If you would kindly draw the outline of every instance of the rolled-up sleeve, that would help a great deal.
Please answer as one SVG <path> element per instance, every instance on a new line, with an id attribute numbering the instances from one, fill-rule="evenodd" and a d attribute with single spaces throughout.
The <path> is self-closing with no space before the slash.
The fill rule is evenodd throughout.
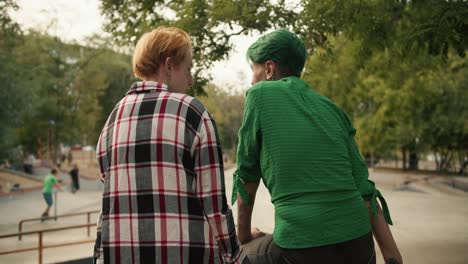
<path id="1" fill-rule="evenodd" d="M 202 117 L 199 132 L 199 141 L 196 149 L 195 162 L 195 171 L 197 175 L 197 196 L 200 200 L 205 214 L 224 259 L 224 263 L 241 263 L 245 256 L 243 253 L 236 235 L 235 227 L 231 208 L 228 206 L 225 194 L 225 190 L 224 171 L 221 146 L 214 121 L 206 111 Z"/>
<path id="2" fill-rule="evenodd" d="M 349 127 L 349 149 L 352 167 L 352 174 L 356 185 L 359 191 L 364 199 L 365 200 L 370 202 L 371 210 L 374 216 L 374 217 L 378 217 L 378 205 L 377 198 L 381 204 L 384 217 L 387 223 L 391 225 L 393 224 L 386 201 L 380 192 L 375 186 L 374 182 L 368 179 L 369 177 L 368 169 L 366 164 L 360 153 L 354 138 L 356 133 L 356 129 L 353 126 L 348 116 L 345 114 Z"/>
<path id="3" fill-rule="evenodd" d="M 244 184 L 250 182 L 259 182 L 261 178 L 260 156 L 261 142 L 260 115 L 259 110 L 261 101 L 260 96 L 261 90 L 254 86 L 247 91 L 243 120 L 242 125 L 239 131 L 238 136 L 239 139 L 237 153 L 237 169 L 234 174 L 232 198 L 231 200 L 233 205 L 237 199 L 237 193 L 239 193 L 245 203 L 250 203 L 250 196 L 244 187 Z"/>

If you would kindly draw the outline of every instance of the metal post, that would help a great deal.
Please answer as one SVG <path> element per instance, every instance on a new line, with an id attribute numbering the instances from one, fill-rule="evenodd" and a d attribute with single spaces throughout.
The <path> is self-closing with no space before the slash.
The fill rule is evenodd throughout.
<path id="1" fill-rule="evenodd" d="M 39 255 L 38 253 L 39 257 L 38 262 L 40 264 L 42 264 L 42 250 L 43 246 L 42 235 L 44 233 L 40 232 L 38 233 L 39 235 Z"/>
<path id="2" fill-rule="evenodd" d="M 90 225 L 89 227 L 90 221 L 90 212 L 88 212 L 87 215 L 87 225 L 88 223 L 87 230 L 87 234 L 89 238 L 90 235 Z"/>
<path id="3" fill-rule="evenodd" d="M 51 162 L 52 158 L 51 153 L 51 128 L 49 125 L 48 130 L 48 137 L 47 146 L 48 162 Z"/>
<path id="4" fill-rule="evenodd" d="M 54 209 L 55 221 L 57 221 L 57 206 L 58 202 L 57 197 L 57 191 L 55 191 L 54 194 L 55 203 L 54 204 Z"/>
<path id="5" fill-rule="evenodd" d="M 53 159 L 54 157 L 53 163 L 52 163 L 54 167 L 57 166 L 57 131 L 58 130 L 54 129 L 53 134 Z"/>
<path id="6" fill-rule="evenodd" d="M 19 234 L 18 238 L 21 242 L 22 238 L 22 234 L 21 236 L 22 228 L 22 223 L 24 222 L 20 221 L 19 225 L 18 230 L 20 234 Z"/>
<path id="7" fill-rule="evenodd" d="M 56 154 L 55 150 L 52 149 L 54 145 L 53 131 L 52 131 L 54 124 L 55 126 L 55 121 L 53 120 L 49 120 L 48 122 L 49 126 L 48 129 L 49 131 L 48 136 L 48 156 L 50 164 L 48 165 L 53 166 L 55 166 L 56 160 L 51 160 L 55 157 L 52 157 L 52 151 L 54 151 L 54 156 L 56 156 Z"/>

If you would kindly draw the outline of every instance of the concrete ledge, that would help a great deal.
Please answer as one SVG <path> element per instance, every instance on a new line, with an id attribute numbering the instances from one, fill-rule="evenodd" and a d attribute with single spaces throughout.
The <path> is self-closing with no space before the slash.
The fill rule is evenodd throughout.
<path id="1" fill-rule="evenodd" d="M 44 187 L 40 186 L 36 186 L 38 187 L 22 188 L 21 188 L 15 191 L 5 192 L 0 192 L 0 197 L 2 197 L 14 195 L 22 194 L 26 192 L 41 190 Z"/>
<path id="2" fill-rule="evenodd" d="M 0 172 L 4 172 L 16 175 L 17 176 L 23 177 L 28 179 L 31 180 L 35 181 L 42 182 L 42 178 L 35 177 L 31 175 L 20 171 L 12 170 L 8 169 L 0 168 Z"/>
<path id="3" fill-rule="evenodd" d="M 453 179 L 437 178 L 435 178 L 428 181 L 429 185 L 442 191 L 454 194 L 463 195 L 468 195 L 468 192 L 458 187 L 454 183 Z"/>
<path id="4" fill-rule="evenodd" d="M 453 187 L 464 191 L 467 192 L 468 192 L 468 178 L 456 177 L 452 180 Z"/>

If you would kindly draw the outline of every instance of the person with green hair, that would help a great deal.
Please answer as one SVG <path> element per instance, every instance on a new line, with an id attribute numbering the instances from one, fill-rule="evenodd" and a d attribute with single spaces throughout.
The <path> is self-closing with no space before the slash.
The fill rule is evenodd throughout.
<path id="1" fill-rule="evenodd" d="M 248 48 L 247 55 L 253 72 L 252 87 L 247 91 L 243 123 L 240 129 L 237 157 L 237 169 L 234 174 L 234 181 L 232 203 L 238 202 L 238 237 L 252 263 L 377 263 L 372 233 L 379 245 L 386 263 L 402 263 L 402 259 L 388 225 L 392 223 L 386 202 L 369 177 L 367 166 L 360 154 L 354 139 L 356 131 L 348 115 L 328 98 L 319 94 L 300 78 L 307 56 L 307 52 L 303 42 L 297 35 L 286 30 L 277 30 L 261 37 Z M 251 228 L 251 219 L 256 192 L 261 178 L 270 194 L 275 210 L 275 225 L 273 235 L 265 234 L 255 228 Z M 381 201 L 382 209 L 376 200 Z"/>

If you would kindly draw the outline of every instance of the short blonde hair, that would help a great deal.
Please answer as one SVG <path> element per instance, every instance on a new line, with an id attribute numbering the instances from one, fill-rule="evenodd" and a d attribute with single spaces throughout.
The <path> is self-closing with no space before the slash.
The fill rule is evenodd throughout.
<path id="1" fill-rule="evenodd" d="M 167 57 L 172 57 L 174 64 L 178 65 L 185 59 L 192 47 L 189 35 L 184 31 L 178 28 L 160 26 L 150 32 L 144 34 L 139 40 L 136 45 L 133 56 L 133 71 L 135 76 L 144 80 L 155 74 L 158 70 L 160 65 L 164 63 Z"/>

